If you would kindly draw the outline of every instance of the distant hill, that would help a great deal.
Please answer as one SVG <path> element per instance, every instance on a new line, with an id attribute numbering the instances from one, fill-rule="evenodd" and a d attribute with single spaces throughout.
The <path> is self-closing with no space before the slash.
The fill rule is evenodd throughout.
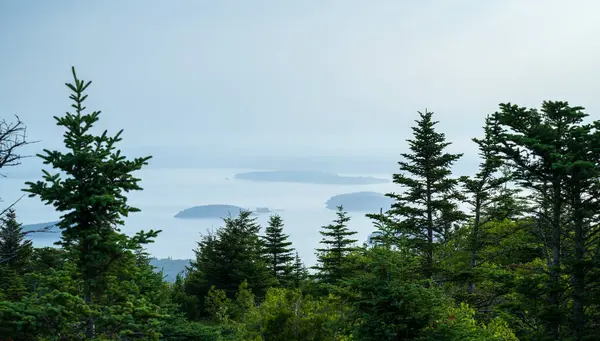
<path id="1" fill-rule="evenodd" d="M 393 200 L 380 193 L 374 192 L 366 192 L 357 192 L 337 195 L 332 197 L 326 201 L 326 207 L 331 210 L 336 210 L 336 206 L 343 206 L 346 211 L 351 212 L 365 212 L 378 213 L 382 209 L 385 211 L 391 207 Z"/>
<path id="2" fill-rule="evenodd" d="M 374 232 L 370 234 L 367 238 L 366 242 L 367 246 L 375 246 L 377 241 L 373 240 L 374 238 L 381 235 L 382 233 L 379 231 L 374 231 Z"/>
<path id="3" fill-rule="evenodd" d="M 48 222 L 32 224 L 22 225 L 23 232 L 27 232 L 27 239 L 36 239 L 41 240 L 54 239 L 58 240 L 61 236 L 61 231 L 57 225 L 59 221 L 52 222 Z"/>
<path id="4" fill-rule="evenodd" d="M 241 211 L 245 211 L 249 210 L 233 205 L 215 204 L 213 205 L 208 205 L 196 206 L 185 209 L 176 214 L 174 218 L 185 219 L 218 219 L 230 216 L 237 216 Z M 265 207 L 260 207 L 253 211 L 253 214 L 271 213 L 275 211 Z"/>
<path id="5" fill-rule="evenodd" d="M 158 272 L 162 271 L 165 277 L 165 281 L 172 283 L 176 281 L 176 276 L 181 273 L 185 277 L 186 268 L 190 263 L 191 259 L 182 259 L 162 258 L 164 259 L 150 258 L 150 264 L 155 267 L 155 271 Z"/>
<path id="6" fill-rule="evenodd" d="M 362 185 L 388 183 L 389 180 L 380 178 L 368 177 L 340 176 L 339 174 L 315 171 L 301 171 L 280 170 L 276 171 L 259 171 L 240 173 L 235 175 L 236 179 L 253 181 L 268 182 L 288 182 L 295 183 L 318 184 L 345 185 Z"/>

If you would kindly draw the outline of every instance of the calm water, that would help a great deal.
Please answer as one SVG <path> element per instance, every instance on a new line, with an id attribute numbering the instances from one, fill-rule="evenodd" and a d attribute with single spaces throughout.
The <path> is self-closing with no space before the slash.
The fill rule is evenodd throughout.
<path id="1" fill-rule="evenodd" d="M 221 220 L 183 220 L 172 218 L 176 213 L 191 206 L 211 204 L 229 204 L 251 209 L 258 207 L 266 207 L 283 210 L 280 214 L 284 220 L 287 232 L 298 251 L 307 264 L 313 264 L 315 260 L 314 250 L 320 240 L 319 227 L 330 222 L 335 216 L 334 212 L 325 208 L 325 201 L 334 195 L 359 191 L 373 191 L 385 193 L 394 190 L 394 184 L 364 185 L 356 186 L 295 184 L 291 183 L 265 183 L 235 180 L 234 174 L 250 170 L 244 169 L 154 169 L 141 171 L 136 175 L 141 178 L 144 191 L 129 194 L 130 204 L 143 210 L 127 218 L 123 231 L 131 235 L 139 230 L 158 229 L 164 230 L 154 242 L 148 246 L 149 252 L 156 257 L 191 258 L 201 234 L 212 228 L 221 226 Z M 26 224 L 58 220 L 59 215 L 51 207 L 43 205 L 38 198 L 29 198 L 25 197 L 16 206 L 19 219 Z M 5 178 L 0 180 L 0 194 L 5 201 L 2 207 L 20 196 L 19 192 L 25 180 Z M 361 213 L 353 213 L 350 228 L 358 231 L 358 239 L 361 244 L 373 230 L 371 222 Z M 347 174 L 354 175 L 373 176 L 389 178 L 388 174 Z M 259 220 L 264 226 L 269 215 L 259 215 Z"/>

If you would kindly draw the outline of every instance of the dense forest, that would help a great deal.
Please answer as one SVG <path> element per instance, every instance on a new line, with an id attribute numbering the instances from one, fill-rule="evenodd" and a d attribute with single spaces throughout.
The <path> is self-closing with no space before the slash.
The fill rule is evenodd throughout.
<path id="1" fill-rule="evenodd" d="M 60 211 L 61 240 L 58 248 L 34 248 L 21 227 L 18 212 L 10 202 L 2 212 L 0 235 L 0 341 L 67 340 L 284 340 L 441 340 L 597 340 L 600 331 L 600 121 L 587 122 L 584 108 L 562 102 L 544 101 L 539 109 L 530 109 L 506 102 L 485 118 L 480 136 L 472 140 L 478 146 L 480 163 L 473 176 L 453 175 L 452 166 L 464 155 L 450 153 L 445 135 L 437 129 L 432 111 L 419 112 L 405 153 L 400 155 L 397 174 L 392 175 L 398 191 L 387 195 L 394 201 L 391 210 L 369 213 L 377 232 L 374 245 L 360 245 L 347 225 L 350 218 L 340 206 L 329 225 L 321 227 L 322 242 L 314 247 L 319 263 L 307 270 L 288 238 L 282 218 L 273 213 L 264 231 L 250 211 L 224 219 L 222 227 L 200 239 L 186 277 L 179 276 L 174 283 L 168 283 L 150 266 L 150 256 L 144 248 L 162 231 L 142 231 L 131 237 L 119 231 L 124 217 L 140 210 L 127 204 L 127 192 L 142 190 L 140 180 L 133 175 L 147 164 L 151 157 L 125 158 L 117 148 L 122 132 L 94 134 L 91 129 L 101 116 L 85 109 L 86 91 L 91 83 L 79 79 L 73 69 L 73 82 L 68 84 L 73 112 L 54 119 L 64 130 L 64 151 L 45 150 L 39 156 L 46 166 L 39 181 L 25 183 L 23 191 Z M 21 147 L 27 145 L 24 122 L 3 119 L 0 126 L 0 167 L 18 167 Z"/>

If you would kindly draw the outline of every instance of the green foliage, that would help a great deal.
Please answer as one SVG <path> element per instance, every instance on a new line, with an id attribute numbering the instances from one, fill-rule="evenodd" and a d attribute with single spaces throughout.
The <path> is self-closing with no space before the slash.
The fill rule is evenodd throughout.
<path id="1" fill-rule="evenodd" d="M 331 297 L 317 299 L 305 296 L 300 291 L 280 288 L 270 288 L 267 293 L 264 302 L 254 309 L 249 309 L 244 316 L 244 323 L 240 332 L 240 339 L 247 340 L 281 341 L 296 340 L 341 340 L 346 334 L 346 322 L 344 318 L 348 309 L 339 301 Z"/>
<path id="2" fill-rule="evenodd" d="M 203 301 L 211 286 L 223 290 L 230 299 L 234 298 L 240 284 L 246 281 L 249 289 L 259 297 L 263 297 L 267 288 L 277 283 L 270 270 L 267 261 L 264 256 L 264 245 L 259 235 L 260 227 L 249 211 L 243 211 L 236 217 L 224 218 L 225 226 L 219 229 L 215 234 L 209 233 L 198 243 L 198 247 L 195 251 L 196 255 L 196 260 L 192 262 L 191 266 L 185 281 L 185 289 L 188 295 L 196 297 L 201 310 L 205 307 Z M 189 314 L 201 316 L 203 311 Z"/>
<path id="3" fill-rule="evenodd" d="M 17 222 L 14 209 L 9 209 L 5 215 L 0 221 L 0 298 L 18 301 L 25 293 L 25 288 L 23 276 L 29 268 L 33 250 L 31 241 L 25 239 L 25 234 L 21 228 L 21 224 Z"/>
<path id="4" fill-rule="evenodd" d="M 212 318 L 218 322 L 223 322 L 227 320 L 229 316 L 229 312 L 228 311 L 230 303 L 230 299 L 226 295 L 225 291 L 221 289 L 216 289 L 215 286 L 212 286 L 207 294 L 204 302 L 204 306 L 206 311 Z"/>
<path id="5" fill-rule="evenodd" d="M 449 304 L 442 291 L 436 288 L 427 288 L 419 276 L 420 260 L 409 248 L 403 247 L 396 251 L 383 247 L 375 247 L 363 251 L 363 271 L 346 280 L 344 287 L 340 289 L 340 293 L 351 306 L 356 322 L 354 336 L 359 340 L 394 340 L 415 338 L 437 318 L 443 315 L 444 307 Z"/>
<path id="6" fill-rule="evenodd" d="M 598 306 L 591 303 L 587 290 L 598 287 L 598 280 L 589 276 L 591 270 L 598 266 L 597 260 L 598 230 L 598 212 L 600 208 L 598 179 L 600 175 L 600 123 L 584 124 L 585 114 L 582 107 L 574 107 L 565 102 L 542 102 L 542 110 L 530 109 L 510 104 L 501 104 L 499 112 L 494 115 L 500 126 L 497 149 L 502 157 L 506 159 L 521 186 L 531 191 L 536 204 L 535 213 L 537 228 L 536 236 L 544 248 L 543 260 L 547 268 L 537 267 L 529 278 L 548 276 L 546 282 L 530 288 L 530 293 L 522 292 L 525 297 L 536 296 L 535 318 L 541 321 L 543 328 L 540 339 L 557 340 L 573 337 L 577 340 L 583 340 L 597 333 L 597 324 L 590 322 L 600 317 L 594 314 Z"/>
<path id="7" fill-rule="evenodd" d="M 294 261 L 291 267 L 291 276 L 290 280 L 293 288 L 301 288 L 309 276 L 308 270 L 306 268 L 304 264 L 299 256 L 298 252 L 295 252 Z"/>
<path id="8" fill-rule="evenodd" d="M 119 226 L 123 223 L 122 217 L 140 210 L 127 204 L 126 192 L 142 189 L 138 184 L 139 180 L 131 174 L 146 164 L 150 157 L 127 160 L 115 146 L 121 139 L 122 130 L 113 137 L 109 137 L 106 131 L 99 135 L 92 135 L 91 130 L 99 118 L 100 112 L 84 113 L 85 108 L 83 104 L 87 97 L 84 93 L 91 83 L 78 79 L 73 67 L 74 84 L 66 84 L 71 92 L 75 114 L 69 113 L 62 117 L 55 117 L 57 125 L 65 128 L 64 141 L 67 152 L 44 150 L 45 154 L 37 154 L 43 161 L 58 171 L 55 175 L 45 170 L 43 181 L 27 182 L 25 191 L 32 196 L 38 196 L 44 203 L 53 205 L 56 210 L 63 213 L 59 226 L 62 230 L 61 244 L 71 262 L 72 274 L 70 281 L 80 282 L 81 291 L 69 293 L 58 291 L 41 294 L 38 288 L 25 300 L 30 302 L 26 309 L 47 305 L 46 301 L 71 297 L 68 302 L 81 308 L 87 314 L 77 314 L 77 310 L 69 308 L 66 315 L 48 312 L 48 316 L 58 315 L 62 319 L 53 322 L 58 334 L 65 332 L 77 333 L 85 330 L 86 338 L 113 338 L 118 335 L 132 339 L 157 340 L 156 321 L 161 315 L 139 281 L 146 280 L 148 265 L 144 270 L 135 261 L 134 252 L 138 252 L 143 244 L 150 242 L 159 232 L 140 232 L 131 238 L 120 232 Z M 62 331 L 63 317 L 70 319 L 75 324 Z M 49 304 L 53 309 L 60 306 L 60 302 Z M 83 308 L 78 300 L 82 298 L 84 303 Z"/>
<path id="9" fill-rule="evenodd" d="M 21 275 L 26 271 L 33 251 L 32 242 L 25 239 L 25 234 L 21 229 L 22 224 L 18 223 L 14 209 L 10 208 L 4 216 L 0 218 L 0 265 L 5 266 L 15 271 Z"/>
<path id="10" fill-rule="evenodd" d="M 394 202 L 388 216 L 393 219 L 386 220 L 393 223 L 397 234 L 404 235 L 421 254 L 423 258 L 423 274 L 425 278 L 433 278 L 435 271 L 434 253 L 437 244 L 449 241 L 456 223 L 464 218 L 464 214 L 457 209 L 457 202 L 463 197 L 456 189 L 459 180 L 451 178 L 451 167 L 462 155 L 443 152 L 451 143 L 446 141 L 443 133 L 436 132 L 435 126 L 438 122 L 432 120 L 433 113 L 426 111 L 423 113 L 419 112 L 420 118 L 412 129 L 415 138 L 407 140 L 411 152 L 401 154 L 405 161 L 398 162 L 401 173 L 393 174 L 393 182 L 401 186 L 403 190 L 402 194 L 391 193 L 387 194 Z M 383 215 L 369 215 L 379 221 Z"/>
<path id="11" fill-rule="evenodd" d="M 234 340 L 231 336 L 234 332 L 228 328 L 221 325 L 211 325 L 199 322 L 189 321 L 182 317 L 177 317 L 179 318 L 170 319 L 164 322 L 161 328 L 162 337 L 161 338 L 162 341 L 221 341 Z"/>
<path id="12" fill-rule="evenodd" d="M 475 311 L 462 303 L 460 306 L 448 308 L 445 314 L 446 318 L 436 320 L 433 324 L 424 330 L 422 334 L 417 340 L 428 341 L 518 341 L 519 339 L 514 334 L 508 326 L 507 323 L 499 318 L 494 319 L 487 325 L 480 324 L 474 319 Z"/>
<path id="13" fill-rule="evenodd" d="M 273 276 L 279 281 L 280 285 L 290 286 L 290 283 L 293 269 L 291 262 L 294 261 L 293 248 L 289 247 L 293 244 L 288 241 L 289 236 L 283 233 L 283 222 L 280 216 L 276 215 L 272 215 L 269 220 L 268 225 L 265 230 L 264 243 L 267 260 Z"/>
<path id="14" fill-rule="evenodd" d="M 45 150 L 41 158 L 57 172 L 44 171 L 43 181 L 28 182 L 25 190 L 61 212 L 62 248 L 31 248 L 12 209 L 0 220 L 0 341 L 145 340 L 187 341 L 196 340 L 232 341 L 305 340 L 340 341 L 360 340 L 477 341 L 584 341 L 598 339 L 600 310 L 600 120 L 585 124 L 583 109 L 564 102 L 544 102 L 540 111 L 502 103 L 499 111 L 485 120 L 483 139 L 472 139 L 478 145 L 481 162 L 473 177 L 452 178 L 451 167 L 463 155 L 444 152 L 450 144 L 435 128 L 432 112 L 421 113 L 394 182 L 402 187 L 403 194 L 388 193 L 395 201 L 391 210 L 370 215 L 379 233 L 375 244 L 357 248 L 347 225 L 351 217 L 339 206 L 335 221 L 321 229 L 323 247 L 317 249 L 318 262 L 312 279 L 284 232 L 281 217 L 272 215 L 263 237 L 257 220 L 248 212 L 224 219 L 224 227 L 202 237 L 186 277 L 178 275 L 172 284 L 164 283 L 164 274 L 155 272 L 143 245 L 152 242 L 159 232 L 139 232 L 131 237 L 120 232 L 124 217 L 139 210 L 127 204 L 126 192 L 141 189 L 133 173 L 143 167 L 150 157 L 127 160 L 115 147 L 122 135 L 91 134 L 100 112 L 84 113 L 85 91 L 90 84 L 78 79 L 73 69 L 74 84 L 68 84 L 75 111 L 55 120 L 64 130 L 65 152 Z M 460 201 L 471 206 L 466 214 L 457 209 Z"/>
<path id="15" fill-rule="evenodd" d="M 342 206 L 338 206 L 338 209 L 336 213 L 337 217 L 331 224 L 322 227 L 320 233 L 324 238 L 320 241 L 326 248 L 317 248 L 318 265 L 312 268 L 318 271 L 316 275 L 320 283 L 327 284 L 335 284 L 346 276 L 348 270 L 346 264 L 346 256 L 351 252 L 357 248 L 354 245 L 358 240 L 348 238 L 358 233 L 356 231 L 352 231 L 347 228 L 347 224 L 351 219 L 344 210 Z"/>

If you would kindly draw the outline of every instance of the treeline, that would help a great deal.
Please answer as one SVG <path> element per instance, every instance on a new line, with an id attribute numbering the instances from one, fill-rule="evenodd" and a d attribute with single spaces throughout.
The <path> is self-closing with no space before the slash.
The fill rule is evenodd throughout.
<path id="1" fill-rule="evenodd" d="M 321 228 L 322 241 L 315 249 L 319 260 L 310 273 L 290 243 L 281 217 L 272 215 L 264 232 L 249 212 L 224 219 L 222 227 L 201 237 L 186 278 L 179 276 L 173 284 L 166 283 L 160 273 L 155 273 L 143 245 L 151 242 L 161 231 L 142 231 L 132 237 L 119 232 L 123 217 L 139 210 L 127 204 L 127 192 L 142 189 L 133 173 L 147 164 L 149 157 L 126 159 L 116 148 L 122 133 L 93 135 L 91 129 L 101 113 L 84 111 L 85 91 L 90 84 L 78 79 L 73 69 L 74 83 L 69 83 L 74 112 L 55 119 L 64 129 L 65 152 L 45 150 L 40 156 L 49 167 L 40 181 L 26 183 L 24 191 L 61 211 L 61 249 L 31 247 L 12 207 L 3 213 L 0 234 L 0 340 L 339 340 L 543 340 L 596 340 L 600 330 L 600 199 L 600 121 L 586 122 L 587 114 L 565 102 L 544 102 L 539 111 L 505 103 L 485 119 L 481 138 L 474 138 L 481 162 L 474 176 L 455 176 L 450 169 L 464 155 L 448 153 L 449 142 L 437 128 L 432 112 L 420 113 L 394 178 L 398 191 L 387 195 L 395 202 L 389 211 L 369 214 L 377 231 L 374 245 L 358 245 L 347 225 L 350 218 L 341 206 L 330 224 Z M 3 138 L 0 157 L 18 157 L 17 148 L 5 148 L 18 140 Z"/>

